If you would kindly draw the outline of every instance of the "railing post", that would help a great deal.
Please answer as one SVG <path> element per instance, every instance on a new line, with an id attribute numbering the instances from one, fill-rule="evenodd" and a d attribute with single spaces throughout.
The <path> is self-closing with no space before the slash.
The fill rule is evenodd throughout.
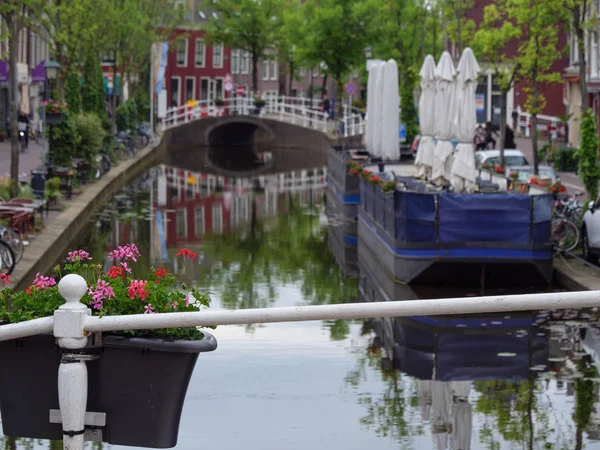
<path id="1" fill-rule="evenodd" d="M 285 96 L 281 96 L 279 100 L 279 120 L 282 121 L 283 121 L 283 114 L 285 106 Z"/>
<path id="2" fill-rule="evenodd" d="M 88 380 L 88 375 L 85 356 L 75 352 L 69 354 L 69 350 L 78 350 L 86 347 L 88 339 L 84 332 L 85 322 L 89 312 L 87 307 L 80 302 L 87 290 L 87 283 L 80 275 L 70 274 L 62 278 L 58 285 L 58 290 L 66 301 L 54 314 L 54 335 L 58 341 L 58 345 L 64 350 L 58 373 L 58 393 L 62 424 L 63 444 L 65 450 L 84 450 L 85 416 L 87 404 Z"/>
<path id="3" fill-rule="evenodd" d="M 526 137 L 530 137 L 531 135 L 531 131 L 532 131 L 530 127 L 531 125 L 531 116 L 527 114 L 526 118 L 525 135 Z M 537 129 L 536 131 L 533 132 L 537 132 Z"/>

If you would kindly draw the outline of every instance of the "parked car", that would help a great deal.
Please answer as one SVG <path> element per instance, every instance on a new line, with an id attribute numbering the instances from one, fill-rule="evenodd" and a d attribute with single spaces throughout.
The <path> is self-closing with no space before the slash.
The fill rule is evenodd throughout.
<path id="1" fill-rule="evenodd" d="M 583 216 L 581 234 L 583 250 L 583 256 L 588 262 L 597 263 L 600 256 L 600 202 L 596 201 L 589 201 L 588 205 L 588 209 Z"/>
<path id="2" fill-rule="evenodd" d="M 476 164 L 476 168 L 483 164 L 487 164 L 491 166 L 499 165 L 500 161 L 500 150 L 483 150 L 475 152 Z M 523 153 L 516 149 L 504 149 L 504 163 L 505 167 L 516 166 L 525 166 L 530 165 Z"/>
<path id="3" fill-rule="evenodd" d="M 518 181 L 524 182 L 528 182 L 533 175 L 533 165 L 525 165 L 523 166 L 507 166 L 506 173 L 508 174 L 517 172 L 519 176 Z M 538 173 L 540 178 L 550 178 L 553 184 L 560 180 L 560 177 L 556 173 L 553 167 L 544 165 L 538 165 Z"/>

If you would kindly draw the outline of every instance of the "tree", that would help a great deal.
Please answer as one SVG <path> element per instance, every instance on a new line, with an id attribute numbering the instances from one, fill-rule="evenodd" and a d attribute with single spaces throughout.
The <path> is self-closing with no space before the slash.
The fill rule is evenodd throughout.
<path id="1" fill-rule="evenodd" d="M 485 7 L 484 14 L 484 20 L 475 36 L 475 49 L 482 60 L 492 69 L 495 82 L 500 90 L 500 137 L 499 141 L 500 157 L 500 166 L 504 167 L 505 136 L 507 109 L 507 94 L 518 83 L 520 76 L 520 65 L 514 56 L 509 56 L 508 47 L 517 45 L 516 41 L 521 35 L 521 29 L 508 19 L 508 8 L 506 0 L 500 0 L 495 3 Z"/>
<path id="2" fill-rule="evenodd" d="M 466 17 L 466 12 L 474 7 L 474 0 L 441 0 L 441 5 L 442 19 L 445 26 L 445 32 L 448 41 L 454 43 L 456 47 L 456 54 L 460 55 L 465 47 L 471 46 L 475 32 L 475 25 L 474 21 Z M 446 49 L 450 46 L 446 44 Z"/>
<path id="3" fill-rule="evenodd" d="M 84 82 L 82 89 L 82 102 L 83 110 L 87 112 L 93 112 L 101 118 L 106 117 L 105 96 L 105 90 L 99 54 L 89 51 L 84 64 L 83 76 Z"/>
<path id="4" fill-rule="evenodd" d="M 289 78 L 288 81 L 287 94 L 291 95 L 296 72 L 303 63 L 301 59 L 301 52 L 296 52 L 297 48 L 301 48 L 303 44 L 303 37 L 302 28 L 303 24 L 302 7 L 300 0 L 291 0 L 286 5 L 283 11 L 283 16 L 282 27 L 277 40 L 277 50 L 279 62 L 285 69 Z"/>
<path id="5" fill-rule="evenodd" d="M 519 67 L 519 75 L 526 83 L 526 94 L 525 107 L 531 115 L 532 139 L 534 174 L 537 175 L 539 162 L 537 131 L 537 115 L 545 108 L 546 100 L 540 89 L 543 84 L 561 82 L 561 74 L 551 71 L 552 65 L 560 55 L 560 51 L 548 51 L 548 49 L 557 49 L 558 43 L 558 35 L 555 28 L 561 25 L 564 15 L 563 0 L 505 0 L 509 13 L 509 20 L 513 20 L 522 31 L 522 39 L 518 47 L 518 55 L 515 62 Z"/>
<path id="6" fill-rule="evenodd" d="M 596 16 L 593 10 L 594 6 L 593 0 L 564 0 L 563 4 L 570 16 L 571 31 L 576 40 L 579 66 L 579 77 L 581 101 L 581 112 L 582 114 L 588 109 L 587 78 L 586 44 L 587 32 L 595 33 L 594 27 L 596 26 Z"/>
<path id="7" fill-rule="evenodd" d="M 81 84 L 78 72 L 74 71 L 69 71 L 66 77 L 65 86 L 65 100 L 68 106 L 70 111 L 75 114 L 79 113 L 81 111 L 82 103 Z"/>
<path id="8" fill-rule="evenodd" d="M 580 149 L 578 153 L 578 172 L 591 199 L 595 201 L 598 197 L 598 185 L 600 182 L 600 167 L 598 163 L 598 137 L 596 127 L 596 120 L 592 111 L 588 109 L 583 113 L 581 121 L 581 140 Z"/>
<path id="9" fill-rule="evenodd" d="M 416 71 L 413 67 L 409 67 L 400 72 L 404 74 L 400 89 L 401 122 L 406 124 L 406 142 L 410 144 L 419 132 L 418 117 L 415 105 L 414 94 L 417 77 Z"/>
<path id="10" fill-rule="evenodd" d="M 320 0 L 316 2 L 307 2 L 303 4 L 303 9 L 305 18 L 303 30 L 305 34 L 305 44 L 302 49 L 303 60 L 316 63 L 314 67 L 321 62 L 325 64 L 324 73 L 331 76 L 335 82 L 338 112 L 342 108 L 339 100 L 342 96 L 344 83 L 349 73 L 359 64 L 364 64 L 364 50 L 371 40 L 375 23 L 367 19 L 373 11 L 370 8 L 370 3 L 366 0 Z"/>
<path id="11" fill-rule="evenodd" d="M 10 105 L 9 114 L 11 145 L 11 162 L 10 173 L 11 177 L 10 188 L 11 196 L 17 196 L 19 188 L 19 151 L 18 120 L 18 92 L 17 67 L 17 62 L 18 44 L 20 32 L 28 25 L 29 4 L 28 0 L 6 0 L 0 4 L 0 20 L 4 21 L 6 25 L 7 35 L 0 35 L 0 39 L 4 39 L 8 38 L 9 46 L 8 56 L 9 76 L 9 97 Z"/>
<path id="12" fill-rule="evenodd" d="M 263 0 L 259 1 L 251 0 L 214 0 L 211 7 L 216 15 L 209 20 L 206 31 L 206 38 L 209 43 L 222 43 L 230 48 L 246 51 L 250 54 L 252 66 L 252 87 L 255 93 L 258 89 L 258 64 L 260 59 L 265 57 L 267 49 L 275 48 L 278 40 L 278 34 L 281 29 L 283 10 L 283 2 L 279 0 Z"/>

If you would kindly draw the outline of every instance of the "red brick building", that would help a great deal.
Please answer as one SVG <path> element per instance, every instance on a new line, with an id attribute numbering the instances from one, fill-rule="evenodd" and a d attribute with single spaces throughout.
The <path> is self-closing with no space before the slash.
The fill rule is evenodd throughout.
<path id="1" fill-rule="evenodd" d="M 482 71 L 477 89 L 477 94 L 483 101 L 485 107 L 483 111 L 478 111 L 478 122 L 492 121 L 495 125 L 499 125 L 500 117 L 500 92 L 496 83 L 491 69 L 487 71 L 485 61 L 479 61 Z M 547 102 L 542 114 L 553 116 L 565 115 L 565 104 L 563 100 L 563 85 L 559 83 L 542 86 L 541 91 L 545 96 Z M 520 83 L 508 94 L 507 114 L 508 124 L 512 123 L 511 114 L 520 107 L 524 112 L 526 97 L 524 91 L 526 83 Z M 474 21 L 477 29 L 483 21 L 485 7 L 494 4 L 494 0 L 475 0 L 474 6 L 466 12 L 466 18 Z M 569 55 L 565 52 L 556 60 L 552 67 L 553 72 L 561 74 L 569 64 Z M 558 30 L 558 52 L 565 48 L 568 42 L 568 33 L 564 30 Z M 518 41 L 506 47 L 506 52 L 509 57 L 515 55 L 518 50 Z"/>

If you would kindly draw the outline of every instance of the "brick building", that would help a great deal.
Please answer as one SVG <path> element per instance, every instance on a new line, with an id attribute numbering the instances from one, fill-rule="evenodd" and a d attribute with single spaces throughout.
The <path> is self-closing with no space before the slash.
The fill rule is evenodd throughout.
<path id="1" fill-rule="evenodd" d="M 495 125 L 499 125 L 500 119 L 500 91 L 494 79 L 493 70 L 486 67 L 485 61 L 479 61 L 482 71 L 476 93 L 483 101 L 484 107 L 483 111 L 478 111 L 478 123 L 492 121 Z M 565 113 L 565 105 L 563 101 L 563 86 L 558 83 L 543 86 L 540 90 L 545 96 L 547 102 L 542 114 L 553 116 L 558 116 Z M 511 113 L 519 108 L 525 112 L 526 93 L 524 93 L 525 83 L 520 83 L 508 93 L 507 106 L 507 123 L 512 124 Z M 477 29 L 483 21 L 485 7 L 494 4 L 494 0 L 475 0 L 474 6 L 466 12 L 466 19 L 474 21 Z M 569 59 L 566 53 L 562 53 L 552 66 L 552 70 L 557 73 L 562 73 L 569 64 Z M 568 40 L 568 34 L 563 30 L 558 29 L 558 49 L 564 49 Z M 509 57 L 515 55 L 518 50 L 518 41 L 507 46 L 506 52 Z M 454 56 L 461 57 L 457 53 L 453 50 Z"/>

